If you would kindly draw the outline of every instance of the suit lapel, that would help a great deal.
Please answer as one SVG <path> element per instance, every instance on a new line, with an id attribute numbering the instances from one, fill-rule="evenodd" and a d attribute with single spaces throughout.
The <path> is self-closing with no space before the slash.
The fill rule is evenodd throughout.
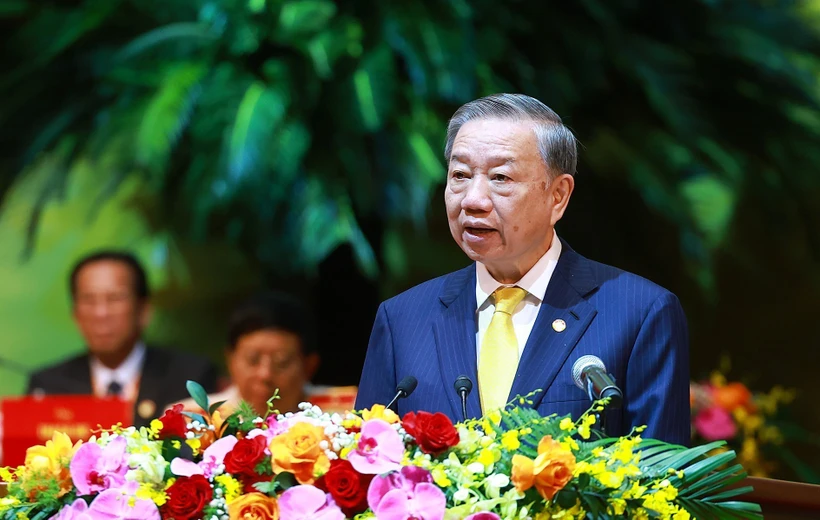
<path id="1" fill-rule="evenodd" d="M 532 331 L 526 344 L 511 391 L 510 398 L 520 395 L 524 396 L 535 390 L 542 390 L 531 397 L 533 408 L 538 406 L 569 355 L 598 312 L 584 297 L 597 288 L 597 282 L 587 260 L 573 251 L 566 243 L 562 241 L 562 254 L 551 279 Z M 559 332 L 554 329 L 553 324 L 558 318 L 566 324 L 565 330 Z"/>
<path id="2" fill-rule="evenodd" d="M 70 393 L 88 395 L 93 395 L 94 393 L 92 382 L 90 359 L 90 355 L 84 355 L 75 359 L 67 371 L 67 380 L 70 387 Z"/>
<path id="3" fill-rule="evenodd" d="M 162 352 L 157 349 L 147 347 L 141 372 L 138 396 L 135 406 L 135 422 L 140 423 L 162 413 L 161 407 L 167 404 L 162 393 L 163 386 L 162 381 L 167 369 L 167 363 Z"/>
<path id="4" fill-rule="evenodd" d="M 453 274 L 443 288 L 439 298 L 444 307 L 440 315 L 432 325 L 437 348 L 440 371 L 446 393 L 452 391 L 452 397 L 447 399 L 453 408 L 453 417 L 462 417 L 461 402 L 456 396 L 453 386 L 456 379 L 462 375 L 468 376 L 473 383 L 473 390 L 469 395 L 467 401 L 467 412 L 470 417 L 480 417 L 481 413 L 477 384 L 476 331 L 475 264 Z"/>

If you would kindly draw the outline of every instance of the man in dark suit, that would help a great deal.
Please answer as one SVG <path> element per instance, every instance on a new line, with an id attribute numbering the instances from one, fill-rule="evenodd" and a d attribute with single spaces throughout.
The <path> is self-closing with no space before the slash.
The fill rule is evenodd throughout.
<path id="1" fill-rule="evenodd" d="M 166 405 L 187 396 L 186 381 L 190 379 L 199 382 L 210 392 L 216 389 L 216 369 L 212 363 L 195 355 L 146 346 L 142 339 L 142 334 L 150 319 L 149 290 L 145 271 L 136 258 L 130 254 L 114 251 L 103 251 L 81 259 L 74 268 L 70 277 L 73 317 L 87 345 L 89 352 L 32 374 L 28 386 L 28 394 L 84 394 L 100 396 L 116 396 L 135 402 L 134 421 L 137 426 L 147 425 L 151 420 L 161 414 Z"/>
<path id="2" fill-rule="evenodd" d="M 409 374 L 419 379 L 415 393 L 397 403 L 400 414 L 413 410 L 442 411 L 455 420 L 462 420 L 461 402 L 452 385 L 460 375 L 467 375 L 479 388 L 468 396 L 467 415 L 474 417 L 503 406 L 509 399 L 536 391 L 531 404 L 543 414 L 580 415 L 591 406 L 587 394 L 573 383 L 572 366 L 583 355 L 597 355 L 623 391 L 623 407 L 606 411 L 608 435 L 625 435 L 633 426 L 648 425 L 644 436 L 686 445 L 690 438 L 688 336 L 685 317 L 678 299 L 668 291 L 636 275 L 586 259 L 558 237 L 553 228 L 565 212 L 573 191 L 577 157 L 576 140 L 557 114 L 537 100 L 523 95 L 499 94 L 467 103 L 455 113 L 448 127 L 445 155 L 448 166 L 445 200 L 452 237 L 474 263 L 468 267 L 424 283 L 384 302 L 378 310 L 360 383 L 357 409 L 392 400 L 398 381 Z"/>

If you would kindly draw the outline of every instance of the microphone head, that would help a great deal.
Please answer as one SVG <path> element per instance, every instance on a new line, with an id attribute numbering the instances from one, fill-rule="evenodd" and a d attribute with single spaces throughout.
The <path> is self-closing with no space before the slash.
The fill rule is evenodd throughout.
<path id="1" fill-rule="evenodd" d="M 462 375 L 455 380 L 454 385 L 455 390 L 460 394 L 463 391 L 468 394 L 472 391 L 473 385 L 471 380 L 468 376 Z"/>
<path id="2" fill-rule="evenodd" d="M 593 355 L 585 355 L 576 360 L 572 368 L 572 377 L 575 384 L 583 390 L 585 390 L 584 373 L 588 368 L 595 367 L 599 368 L 606 373 L 606 368 L 601 359 Z"/>
<path id="3" fill-rule="evenodd" d="M 418 382 L 416 378 L 412 376 L 405 376 L 399 383 L 396 388 L 397 392 L 401 392 L 404 394 L 404 398 L 408 396 L 416 389 Z"/>

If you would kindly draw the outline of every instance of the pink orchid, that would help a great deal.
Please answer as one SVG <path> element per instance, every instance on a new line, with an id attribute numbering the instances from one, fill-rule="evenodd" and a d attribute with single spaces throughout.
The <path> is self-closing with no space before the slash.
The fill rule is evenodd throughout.
<path id="1" fill-rule="evenodd" d="M 161 520 L 160 512 L 152 500 L 135 497 L 139 484 L 131 481 L 120 488 L 104 490 L 92 502 L 88 509 L 87 513 L 91 520 Z M 79 517 L 74 520 L 86 520 Z"/>
<path id="2" fill-rule="evenodd" d="M 694 424 L 696 430 L 706 441 L 725 440 L 733 438 L 737 433 L 737 427 L 729 412 L 718 406 L 712 406 L 703 410 L 695 417 Z"/>
<path id="3" fill-rule="evenodd" d="M 380 474 L 398 470 L 404 454 L 404 444 L 398 432 L 387 422 L 379 419 L 372 419 L 362 424 L 361 435 L 356 448 L 348 454 L 348 460 L 357 472 L 364 474 Z"/>
<path id="4" fill-rule="evenodd" d="M 379 520 L 443 520 L 446 506 L 446 498 L 443 492 L 433 483 L 431 474 L 428 470 L 413 466 L 404 466 L 401 471 L 382 476 L 377 476 L 372 480 L 368 490 L 368 504 Z"/>
<path id="5" fill-rule="evenodd" d="M 197 474 L 210 478 L 215 474 L 217 467 L 223 464 L 225 456 L 231 451 L 238 441 L 236 437 L 231 435 L 220 439 L 211 444 L 203 453 L 202 461 L 197 464 L 191 461 L 177 457 L 171 463 L 170 468 L 172 473 L 177 476 L 191 476 Z"/>
<path id="6" fill-rule="evenodd" d="M 313 486 L 307 485 L 297 485 L 286 490 L 278 500 L 280 518 L 290 520 L 344 520 L 345 516 L 329 494 Z"/>
<path id="7" fill-rule="evenodd" d="M 78 498 L 70 505 L 65 506 L 55 515 L 48 520 L 93 520 L 88 511 L 88 506 L 84 499 Z"/>
<path id="8" fill-rule="evenodd" d="M 125 437 L 117 436 L 104 447 L 94 443 L 86 443 L 80 446 L 70 463 L 70 471 L 73 482 L 80 495 L 88 495 L 100 492 L 104 490 L 121 486 L 125 483 L 125 475 L 129 468 L 127 461 L 127 445 Z"/>
<path id="9" fill-rule="evenodd" d="M 500 520 L 500 516 L 495 513 L 489 512 L 477 512 L 468 516 L 463 520 Z"/>

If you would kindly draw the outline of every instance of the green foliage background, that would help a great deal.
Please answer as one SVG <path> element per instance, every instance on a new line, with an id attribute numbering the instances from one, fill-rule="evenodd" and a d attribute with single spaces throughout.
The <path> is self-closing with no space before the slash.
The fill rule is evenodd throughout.
<path id="1" fill-rule="evenodd" d="M 753 387 L 798 382 L 799 359 L 820 343 L 813 316 L 820 284 L 820 143 L 818 2 L 789 0 L 658 2 L 643 0 L 548 2 L 466 0 L 393 2 L 306 0 L 76 0 L 72 2 L 0 0 L 0 288 L 0 328 L 3 332 L 0 394 L 18 393 L 24 384 L 19 368 L 32 369 L 83 348 L 70 320 L 64 280 L 74 258 L 102 245 L 134 248 L 149 267 L 157 295 L 150 337 L 220 358 L 225 312 L 238 297 L 261 285 L 300 291 L 312 301 L 322 324 L 325 381 L 355 383 L 377 301 L 467 262 L 449 238 L 441 206 L 442 150 L 447 117 L 462 103 L 489 92 L 518 91 L 538 97 L 563 115 L 583 143 L 577 193 L 558 231 L 582 254 L 642 274 L 681 296 L 692 328 L 693 376 L 710 370 L 724 350 Z M 820 430 L 820 419 L 805 419 L 808 426 Z"/>

